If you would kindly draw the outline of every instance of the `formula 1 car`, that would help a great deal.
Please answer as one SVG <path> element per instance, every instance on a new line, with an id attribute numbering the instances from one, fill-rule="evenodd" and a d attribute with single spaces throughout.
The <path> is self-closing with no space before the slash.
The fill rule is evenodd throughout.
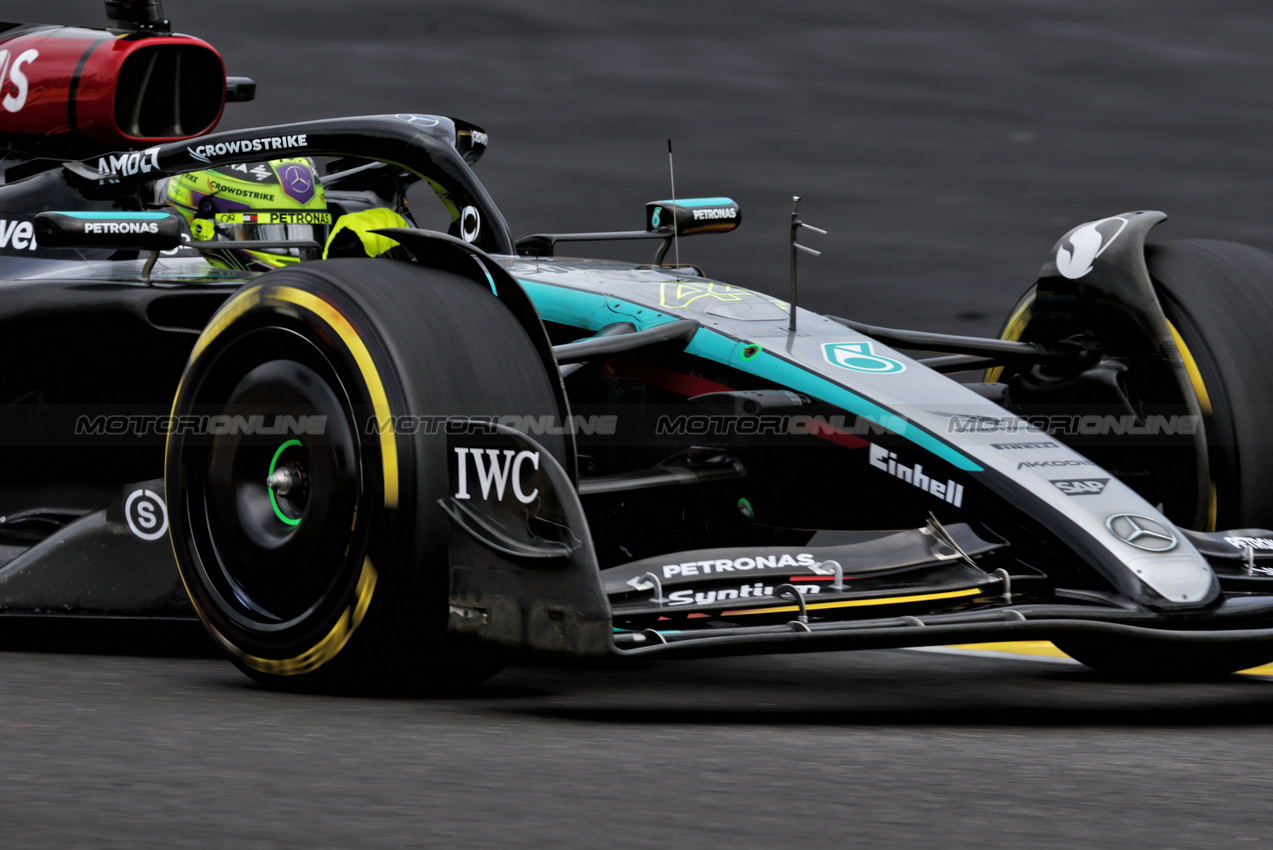
<path id="1" fill-rule="evenodd" d="M 1273 447 L 1264 424 L 1273 378 L 1260 333 L 1273 319 L 1273 254 L 1226 242 L 1145 243 L 1161 212 L 1135 211 L 1080 224 L 1062 236 L 997 339 L 883 329 L 795 306 L 796 236 L 807 227 L 792 211 L 792 291 L 786 299 L 717 281 L 694 266 L 663 262 L 674 239 L 737 228 L 742 212 L 728 197 L 651 201 L 642 230 L 514 236 L 471 168 L 489 141 L 480 127 L 445 116 L 405 113 L 213 132 L 225 102 L 250 97 L 251 81 L 229 77 L 211 46 L 170 32 L 155 3 L 108 2 L 111 30 L 0 24 L 0 130 L 8 149 L 0 198 L 0 628 L 58 634 L 119 624 L 172 628 L 197 621 L 241 670 L 268 686 L 301 690 L 444 689 L 487 679 L 519 651 L 628 660 L 1046 639 L 1095 669 L 1126 675 L 1217 675 L 1273 661 L 1273 538 Z M 389 206 L 422 226 L 430 212 L 408 190 L 422 187 L 440 225 L 387 229 L 402 257 L 312 259 L 262 274 L 210 267 L 191 246 L 185 220 L 155 200 L 155 182 L 191 171 L 296 156 L 320 159 L 333 213 Z M 568 242 L 650 238 L 659 246 L 650 264 L 557 257 Z M 251 244 L 311 251 L 317 245 L 284 239 Z"/>

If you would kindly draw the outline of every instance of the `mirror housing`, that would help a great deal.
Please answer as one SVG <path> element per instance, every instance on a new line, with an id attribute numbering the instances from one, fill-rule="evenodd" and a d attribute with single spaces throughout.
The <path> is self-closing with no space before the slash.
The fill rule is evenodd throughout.
<path id="1" fill-rule="evenodd" d="M 104 248 L 160 251 L 179 247 L 183 242 L 184 221 L 178 214 L 163 212 L 119 212 L 111 211 L 89 212 L 52 211 L 36 214 L 34 221 L 35 234 L 40 246 L 51 248 Z"/>
<path id="2" fill-rule="evenodd" d="M 704 233 L 722 233 L 734 230 L 741 222 L 741 211 L 737 202 L 725 197 L 710 197 L 655 201 L 646 204 L 646 232 L 672 235 L 674 226 L 676 235 L 686 236 Z"/>

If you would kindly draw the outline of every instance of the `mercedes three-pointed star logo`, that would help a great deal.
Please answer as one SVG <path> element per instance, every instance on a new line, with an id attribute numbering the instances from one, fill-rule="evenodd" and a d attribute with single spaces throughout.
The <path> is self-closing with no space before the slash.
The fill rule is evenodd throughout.
<path id="1" fill-rule="evenodd" d="M 1107 519 L 1106 524 L 1111 533 L 1126 543 L 1140 549 L 1153 552 L 1165 552 L 1176 548 L 1179 542 L 1177 537 L 1172 530 L 1155 520 L 1144 516 L 1128 514 L 1114 514 Z"/>
<path id="2" fill-rule="evenodd" d="M 396 118 L 413 125 L 421 127 L 432 127 L 436 126 L 440 123 L 438 118 L 433 116 L 427 115 L 404 113 L 395 114 Z"/>
<path id="3" fill-rule="evenodd" d="M 296 165 L 290 165 L 285 171 L 283 176 L 288 182 L 291 189 L 296 192 L 301 193 L 306 192 L 311 187 L 311 180 L 306 169 Z"/>

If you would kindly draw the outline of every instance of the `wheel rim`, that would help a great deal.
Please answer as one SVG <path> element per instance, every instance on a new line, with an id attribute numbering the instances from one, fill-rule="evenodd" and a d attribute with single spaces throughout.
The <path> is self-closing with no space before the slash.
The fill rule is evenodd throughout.
<path id="1" fill-rule="evenodd" d="M 235 624 L 257 630 L 283 630 L 320 608 L 348 576 L 350 564 L 360 560 L 360 531 L 357 521 L 363 491 L 361 447 L 351 414 L 351 399 L 336 369 L 320 349 L 299 333 L 281 328 L 261 328 L 231 339 L 206 368 L 205 378 L 193 395 L 193 408 L 208 415 L 209 435 L 188 448 L 186 494 L 195 560 L 212 603 Z"/>

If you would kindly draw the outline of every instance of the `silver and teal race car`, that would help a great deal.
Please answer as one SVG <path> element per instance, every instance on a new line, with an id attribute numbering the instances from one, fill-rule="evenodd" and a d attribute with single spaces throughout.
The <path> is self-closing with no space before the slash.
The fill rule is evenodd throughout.
<path id="1" fill-rule="evenodd" d="M 1273 255 L 1229 242 L 1146 242 L 1161 212 L 1133 211 L 1074 226 L 1047 253 L 1041 273 L 994 339 L 886 329 L 797 307 L 794 265 L 804 224 L 792 213 L 792 280 L 744 289 L 667 258 L 671 244 L 740 225 L 741 209 L 727 197 L 651 201 L 638 231 L 533 234 L 517 240 L 471 168 L 489 141 L 479 126 L 437 115 L 402 113 L 213 132 L 225 101 L 250 97 L 250 80 L 227 77 L 211 46 L 126 17 L 110 32 L 22 24 L 0 29 L 0 65 L 7 77 L 0 217 L 0 630 L 8 644 L 91 645 L 124 633 L 160 650 L 199 623 L 235 664 L 262 684 L 295 690 L 442 689 L 484 681 L 521 652 L 628 660 L 1046 639 L 1095 669 L 1126 675 L 1218 675 L 1273 661 L 1273 443 L 1266 422 L 1273 381 L 1262 333 L 1273 321 Z M 231 243 L 191 244 L 185 220 L 155 197 L 157 182 L 196 171 L 295 157 L 318 159 L 332 216 L 388 207 L 416 225 L 380 230 L 398 245 L 388 257 L 308 259 L 263 274 L 210 266 L 200 254 Z M 651 239 L 648 264 L 561 257 L 565 244 Z M 285 237 L 250 244 L 303 251 L 316 246 Z"/>

